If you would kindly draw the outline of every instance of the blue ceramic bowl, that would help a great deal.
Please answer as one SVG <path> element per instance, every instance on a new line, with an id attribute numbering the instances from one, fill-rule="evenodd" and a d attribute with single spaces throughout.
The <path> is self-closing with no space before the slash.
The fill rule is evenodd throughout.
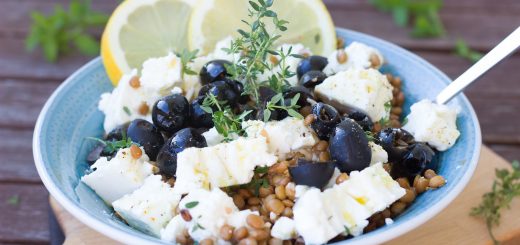
<path id="1" fill-rule="evenodd" d="M 126 225 L 114 215 L 113 211 L 90 189 L 79 180 L 88 167 L 85 158 L 92 143 L 86 137 L 93 136 L 102 137 L 103 114 L 96 109 L 100 94 L 113 88 L 104 70 L 101 60 L 97 58 L 84 66 L 67 79 L 52 95 L 43 108 L 36 125 L 33 142 L 33 152 L 37 169 L 43 182 L 53 197 L 68 211 L 88 226 L 118 241 L 135 244 L 161 243 L 160 240 L 140 232 Z M 447 185 L 437 190 L 429 191 L 419 196 L 412 206 L 396 219 L 393 224 L 387 225 L 372 232 L 341 242 L 343 244 L 370 244 L 381 243 L 403 234 L 426 222 L 448 205 L 465 187 L 473 173 L 478 161 L 481 143 L 481 135 L 478 120 L 470 103 L 462 93 L 451 101 L 449 105 L 462 109 L 456 122 L 461 135 L 454 147 L 440 154 L 440 166 L 437 172 L 447 179 Z M 348 42 L 359 41 L 378 48 L 388 61 L 382 70 L 401 77 L 403 81 L 403 89 L 406 96 L 404 115 L 408 114 L 410 105 L 423 98 L 434 99 L 435 95 L 451 81 L 448 77 L 423 59 L 397 46 L 377 38 L 345 29 L 337 29 L 338 36 L 343 38 Z"/>

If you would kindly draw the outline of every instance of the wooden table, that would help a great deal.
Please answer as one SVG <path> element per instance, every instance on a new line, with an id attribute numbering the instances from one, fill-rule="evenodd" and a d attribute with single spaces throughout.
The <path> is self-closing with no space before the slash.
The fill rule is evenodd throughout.
<path id="1" fill-rule="evenodd" d="M 29 13 L 33 10 L 50 11 L 56 3 L 65 3 L 70 2 L 65 0 L 0 0 L 0 116 L 0 203 L 0 243 L 31 244 L 49 243 L 48 206 L 48 195 L 37 174 L 33 162 L 31 144 L 33 127 L 41 107 L 52 92 L 65 78 L 91 58 L 73 55 L 62 59 L 56 64 L 47 64 L 39 53 L 27 54 L 24 50 L 24 39 L 28 31 L 29 21 Z M 487 51 L 520 24 L 520 0 L 446 0 L 441 15 L 450 36 L 438 39 L 426 40 L 410 39 L 407 30 L 395 26 L 390 15 L 377 11 L 364 0 L 325 0 L 337 26 L 341 26 L 375 35 L 401 45 L 426 59 L 454 78 L 471 65 L 469 62 L 453 55 L 453 45 L 455 37 L 463 37 L 472 47 L 482 51 Z M 466 93 L 476 109 L 482 127 L 484 143 L 509 160 L 520 159 L 520 134 L 518 130 L 520 95 L 520 57 L 518 53 L 508 59 L 482 78 L 478 83 L 468 89 Z M 107 12 L 112 11 L 118 1 L 92 0 L 95 9 Z"/>

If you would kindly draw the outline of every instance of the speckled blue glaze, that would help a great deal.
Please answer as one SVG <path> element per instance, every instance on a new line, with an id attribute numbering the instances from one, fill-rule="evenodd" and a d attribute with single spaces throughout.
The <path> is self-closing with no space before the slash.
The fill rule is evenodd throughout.
<path id="1" fill-rule="evenodd" d="M 161 243 L 159 239 L 149 236 L 131 228 L 115 217 L 112 210 L 89 188 L 79 181 L 87 169 L 86 156 L 93 143 L 88 137 L 100 137 L 103 133 L 103 114 L 96 109 L 100 94 L 109 91 L 113 88 L 104 70 L 101 60 L 96 58 L 74 74 L 57 89 L 46 104 L 38 120 L 34 135 L 33 148 L 37 169 L 44 183 L 52 194 L 65 208 L 79 219 L 93 228 L 115 239 L 128 243 Z M 394 223 L 358 237 L 341 242 L 343 244 L 380 243 L 410 230 L 429 219 L 447 205 L 462 189 L 469 179 L 477 163 L 481 141 L 478 121 L 470 104 L 464 95 L 459 95 L 448 104 L 461 109 L 456 123 L 462 134 L 455 146 L 439 155 L 440 166 L 438 172 L 448 180 L 447 184 L 442 188 L 420 195 L 410 208 L 396 219 Z M 344 38 L 346 42 L 359 41 L 378 48 L 386 59 L 386 63 L 380 70 L 402 77 L 404 90 L 406 96 L 404 114 L 408 114 L 410 105 L 423 98 L 433 99 L 436 95 L 451 79 L 422 59 L 399 47 L 382 40 L 360 33 L 343 29 L 337 29 L 338 36 Z"/>

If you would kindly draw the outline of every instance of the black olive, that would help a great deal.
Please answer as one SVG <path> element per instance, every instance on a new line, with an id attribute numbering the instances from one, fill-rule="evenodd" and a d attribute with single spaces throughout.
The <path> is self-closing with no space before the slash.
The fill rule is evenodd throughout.
<path id="1" fill-rule="evenodd" d="M 123 140 L 123 131 L 126 136 L 126 132 L 130 123 L 131 122 L 127 122 L 127 123 L 120 125 L 115 128 L 106 135 L 105 140 L 108 141 L 118 141 Z"/>
<path id="2" fill-rule="evenodd" d="M 322 83 L 327 77 L 327 75 L 321 71 L 314 70 L 310 70 L 312 71 L 309 71 L 302 76 L 299 81 L 299 84 L 304 86 L 308 88 L 313 88 L 317 85 Z"/>
<path id="3" fill-rule="evenodd" d="M 226 80 L 226 81 L 228 84 L 235 92 L 239 97 L 238 99 L 238 103 L 243 104 L 247 103 L 250 99 L 251 98 L 247 95 L 243 94 L 244 92 L 244 88 L 243 84 L 237 81 L 233 80 Z"/>
<path id="4" fill-rule="evenodd" d="M 262 86 L 263 87 L 259 87 L 258 92 L 259 98 L 259 102 L 260 104 L 264 104 L 270 101 L 277 93 L 272 89 L 268 87 Z"/>
<path id="5" fill-rule="evenodd" d="M 317 134 L 320 139 L 324 140 L 328 140 L 333 131 L 336 126 L 340 121 L 340 116 L 337 110 L 333 107 L 327 104 L 321 103 L 323 102 L 318 102 L 312 106 L 312 113 L 315 117 L 315 120 L 311 123 L 311 127 Z"/>
<path id="6" fill-rule="evenodd" d="M 330 138 L 329 143 L 329 148 L 331 159 L 337 162 L 337 166 L 341 172 L 349 173 L 352 171 L 360 171 L 369 166 L 371 159 L 371 150 L 368 144 L 368 140 L 366 134 L 360 126 L 352 120 L 344 120 L 337 125 Z"/>
<path id="7" fill-rule="evenodd" d="M 321 56 L 313 55 L 301 60 L 297 67 L 297 75 L 298 79 L 302 79 L 300 78 L 306 73 L 312 70 L 319 71 L 321 71 L 327 66 L 328 62 L 327 58 Z"/>
<path id="8" fill-rule="evenodd" d="M 167 141 L 161 149 L 157 157 L 156 165 L 159 169 L 161 174 L 165 175 L 168 177 L 174 177 L 176 172 L 177 166 L 177 154 L 183 151 L 184 149 L 192 147 L 202 148 L 203 147 L 208 147 L 205 139 L 202 135 L 198 133 L 196 129 L 190 128 L 186 128 L 179 131 L 171 138 Z"/>
<path id="9" fill-rule="evenodd" d="M 151 161 L 156 161 L 155 160 L 160 149 L 164 144 L 164 140 L 162 135 L 158 129 L 151 123 L 145 120 L 141 119 L 136 119 L 131 122 L 128 128 L 127 133 L 128 138 L 132 141 L 138 144 L 144 148 L 145 152 Z"/>
<path id="10" fill-rule="evenodd" d="M 162 98 L 157 101 L 154 105 L 152 109 L 152 120 L 155 126 L 162 130 L 172 134 L 184 127 L 189 119 L 190 115 L 190 105 L 187 99 L 183 95 L 179 94 L 174 94 Z"/>
<path id="11" fill-rule="evenodd" d="M 365 114 L 361 112 L 357 111 L 350 113 L 346 116 L 349 118 L 353 120 L 357 123 L 362 127 L 364 131 L 372 131 L 374 125 L 370 118 Z"/>
<path id="12" fill-rule="evenodd" d="M 424 173 L 425 170 L 430 168 L 434 169 L 436 168 L 435 153 L 429 146 L 424 143 L 414 143 L 408 147 L 408 149 L 403 159 L 400 161 L 392 163 L 391 174 L 394 178 L 403 177 L 414 177 L 417 175 Z"/>
<path id="13" fill-rule="evenodd" d="M 260 106 L 256 112 L 256 114 L 255 119 L 263 121 L 264 119 L 264 112 L 267 106 L 267 105 L 275 95 L 277 95 L 276 91 L 268 87 L 260 87 L 258 90 L 259 98 L 259 102 Z M 273 109 L 275 110 L 271 110 L 270 116 L 268 120 L 281 120 L 286 117 L 287 117 L 288 114 L 283 112 L 285 111 L 281 109 Z"/>
<path id="14" fill-rule="evenodd" d="M 334 172 L 335 166 L 335 162 L 314 162 L 299 158 L 297 161 L 297 165 L 289 168 L 289 172 L 295 184 L 299 185 L 303 185 L 310 186 L 322 189 L 329 181 L 332 176 Z"/>
<path id="15" fill-rule="evenodd" d="M 309 103 L 306 99 L 313 99 L 314 101 L 314 97 L 310 89 L 307 88 L 302 86 L 293 86 L 295 87 L 291 87 L 286 91 L 284 93 L 284 98 L 286 101 L 286 106 L 288 102 L 290 105 L 290 100 L 295 97 L 298 93 L 300 95 L 299 100 L 298 98 L 297 105 L 301 107 L 299 108 L 309 105 Z"/>
<path id="16" fill-rule="evenodd" d="M 199 97 L 205 98 L 210 94 L 216 97 L 218 101 L 224 101 L 233 108 L 238 101 L 239 95 L 230 85 L 227 80 L 219 80 L 213 82 L 209 84 L 204 85 L 199 92 Z"/>
<path id="17" fill-rule="evenodd" d="M 169 177 L 175 176 L 177 165 L 177 154 L 187 148 L 192 147 L 197 147 L 199 148 L 207 146 L 206 140 L 196 129 L 190 128 L 186 128 L 179 131 L 172 137 L 167 141 L 161 149 L 157 157 L 157 165 L 160 170 L 160 173 L 165 175 Z"/>
<path id="18" fill-rule="evenodd" d="M 190 105 L 191 107 L 191 115 L 189 123 L 190 126 L 198 128 L 209 128 L 213 127 L 212 114 L 209 113 L 205 111 L 201 108 L 204 99 L 203 97 L 199 97 L 192 101 Z"/>
<path id="19" fill-rule="evenodd" d="M 86 159 L 88 164 L 91 165 L 97 161 L 100 157 L 104 155 L 103 152 L 105 145 L 104 144 L 99 142 L 100 143 L 96 143 L 95 147 L 89 152 Z"/>
<path id="20" fill-rule="evenodd" d="M 376 139 L 383 148 L 388 154 L 389 162 L 397 162 L 402 160 L 408 150 L 408 146 L 415 143 L 414 137 L 410 133 L 403 129 L 395 128 L 385 128 L 376 135 Z"/>
<path id="21" fill-rule="evenodd" d="M 288 114 L 283 112 L 283 110 L 274 109 L 276 110 L 270 110 L 270 115 L 267 121 L 277 120 L 281 120 L 285 118 Z M 256 111 L 255 119 L 257 120 L 264 121 L 264 112 L 266 107 L 264 105 L 257 110 Z"/>
<path id="22" fill-rule="evenodd" d="M 215 81 L 224 79 L 228 74 L 227 73 L 225 65 L 232 65 L 232 63 L 226 60 L 214 60 L 207 63 L 202 67 L 200 72 L 199 74 L 202 86 L 203 85 L 205 85 Z"/>

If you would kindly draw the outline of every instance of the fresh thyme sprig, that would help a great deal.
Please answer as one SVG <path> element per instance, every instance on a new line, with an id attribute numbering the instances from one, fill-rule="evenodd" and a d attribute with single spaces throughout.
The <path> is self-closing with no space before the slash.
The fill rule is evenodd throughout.
<path id="1" fill-rule="evenodd" d="M 475 63 L 483 57 L 483 54 L 472 49 L 469 46 L 463 39 L 460 38 L 456 40 L 456 41 L 454 50 L 456 55 L 457 55 L 472 62 L 473 63 Z"/>
<path id="2" fill-rule="evenodd" d="M 282 32 L 288 29 L 285 25 L 289 22 L 284 20 L 280 20 L 275 12 L 269 9 L 273 5 L 273 0 L 258 0 L 257 2 L 249 1 L 250 7 L 248 16 L 252 19 L 252 22 L 242 20 L 249 28 L 249 32 L 242 29 L 237 30 L 241 36 L 232 42 L 230 48 L 223 49 L 231 54 L 240 54 L 239 58 L 229 67 L 228 72 L 235 80 L 241 81 L 244 85 L 244 93 L 250 95 L 254 100 L 254 102 L 259 103 L 259 96 L 258 89 L 262 81 L 257 81 L 260 75 L 272 70 L 273 64 L 269 60 L 269 55 L 279 56 L 280 60 L 278 64 L 285 65 L 285 59 L 291 54 L 273 50 L 274 43 L 281 37 L 279 34 L 271 35 L 267 30 L 266 19 L 271 18 L 276 33 L 278 31 Z M 279 92 L 281 87 L 279 84 L 285 81 L 291 74 L 284 72 L 288 69 L 282 68 L 281 72 L 269 77 L 269 84 L 276 84 L 272 87 Z"/>
<path id="3" fill-rule="evenodd" d="M 252 111 L 248 110 L 243 112 L 239 115 L 235 115 L 230 107 L 226 105 L 227 101 L 219 101 L 215 95 L 208 93 L 203 102 L 201 108 L 206 112 L 212 114 L 212 118 L 215 128 L 220 135 L 224 136 L 224 141 L 229 141 L 233 140 L 233 137 L 237 135 L 242 135 L 244 131 L 241 126 L 241 123 L 247 115 L 249 115 Z"/>
<path id="4" fill-rule="evenodd" d="M 482 202 L 477 206 L 472 208 L 470 215 L 483 218 L 486 222 L 486 225 L 490 236 L 495 244 L 500 244 L 493 235 L 492 228 L 500 224 L 501 212 L 505 208 L 509 209 L 511 201 L 516 197 L 520 196 L 520 165 L 518 161 L 514 161 L 512 164 L 513 169 L 510 171 L 506 169 L 496 169 L 495 172 L 496 178 L 493 183 L 491 191 L 482 195 Z"/>
<path id="5" fill-rule="evenodd" d="M 192 50 L 194 51 L 189 51 L 185 49 L 180 53 L 176 53 L 176 57 L 177 55 L 181 60 L 182 68 L 182 72 L 181 77 L 184 78 L 184 75 L 195 75 L 199 74 L 195 71 L 194 71 L 189 67 L 189 63 L 190 63 L 197 57 L 197 53 L 200 51 L 198 49 Z"/>
<path id="6" fill-rule="evenodd" d="M 266 107 L 263 114 L 264 118 L 263 118 L 266 123 L 269 120 L 271 116 L 271 112 L 278 109 L 285 110 L 291 116 L 296 118 L 303 119 L 303 116 L 296 111 L 300 106 L 297 103 L 300 96 L 300 94 L 296 94 L 291 100 L 290 105 L 286 106 L 284 101 L 282 93 L 277 93 L 266 105 Z"/>
<path id="7" fill-rule="evenodd" d="M 97 138 L 91 137 L 87 137 L 87 139 L 89 139 L 94 140 L 100 143 L 104 146 L 103 151 L 106 154 L 111 154 L 118 151 L 120 149 L 127 148 L 133 145 L 133 144 L 138 145 L 140 145 L 132 141 L 129 137 L 127 137 L 125 132 L 123 130 L 122 135 L 122 139 L 118 141 L 108 141 Z"/>

